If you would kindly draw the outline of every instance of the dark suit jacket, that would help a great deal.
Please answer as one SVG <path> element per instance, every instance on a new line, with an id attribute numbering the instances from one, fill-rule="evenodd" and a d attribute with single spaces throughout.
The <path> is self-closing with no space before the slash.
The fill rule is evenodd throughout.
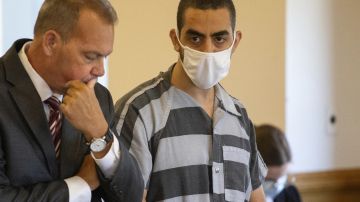
<path id="1" fill-rule="evenodd" d="M 274 202 L 302 202 L 300 194 L 296 187 L 293 185 L 289 185 L 283 190 L 275 197 Z"/>
<path id="2" fill-rule="evenodd" d="M 57 165 L 54 150 L 46 117 L 41 100 L 31 80 L 20 61 L 18 53 L 23 45 L 27 40 L 23 39 L 15 42 L 5 55 L 0 58 L 0 201 L 68 201 L 69 197 L 67 186 L 63 179 L 74 176 L 80 168 L 84 157 L 88 150 L 82 134 L 78 131 L 64 118 L 62 129 L 61 158 L 60 169 Z M 92 193 L 92 201 L 100 201 L 100 196 L 106 201 L 127 201 L 132 202 L 141 201 L 143 193 L 143 180 L 136 162 L 120 142 L 121 154 L 121 160 L 114 176 L 111 180 L 105 178 L 98 168 L 98 173 L 102 186 Z M 101 84 L 96 84 L 95 92 L 103 112 L 109 123 L 113 115 L 113 103 L 110 93 Z"/>

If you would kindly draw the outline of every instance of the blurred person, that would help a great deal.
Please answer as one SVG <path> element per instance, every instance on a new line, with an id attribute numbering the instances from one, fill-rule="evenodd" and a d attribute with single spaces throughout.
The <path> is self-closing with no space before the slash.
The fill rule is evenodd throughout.
<path id="1" fill-rule="evenodd" d="M 265 125 L 256 126 L 255 128 L 256 132 L 257 144 L 258 149 L 264 161 L 268 168 L 268 172 L 263 185 L 266 196 L 267 202 L 300 202 L 301 200 L 300 194 L 295 186 L 289 182 L 287 175 L 289 166 L 291 162 L 292 158 L 291 150 L 285 135 L 280 129 L 272 125 L 264 124 Z"/>

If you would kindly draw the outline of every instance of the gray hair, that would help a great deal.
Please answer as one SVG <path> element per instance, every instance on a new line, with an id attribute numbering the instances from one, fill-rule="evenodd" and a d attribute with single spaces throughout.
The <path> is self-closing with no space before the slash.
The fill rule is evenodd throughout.
<path id="1" fill-rule="evenodd" d="M 84 9 L 88 9 L 94 12 L 106 22 L 112 25 L 116 23 L 118 18 L 115 10 L 112 6 L 108 0 L 45 0 L 39 12 L 35 25 L 34 29 L 34 33 L 35 37 L 40 36 L 49 30 L 54 30 L 59 33 L 64 41 L 68 40 L 72 34 L 78 21 L 80 15 L 80 11 Z"/>

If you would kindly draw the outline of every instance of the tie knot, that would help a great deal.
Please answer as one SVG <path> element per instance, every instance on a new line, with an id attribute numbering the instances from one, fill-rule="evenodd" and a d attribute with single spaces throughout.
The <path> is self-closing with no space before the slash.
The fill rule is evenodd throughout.
<path id="1" fill-rule="evenodd" d="M 53 109 L 54 111 L 58 111 L 59 109 L 60 102 L 58 98 L 54 96 L 52 96 L 46 100 L 45 101 L 46 104 L 50 106 L 49 107 Z"/>

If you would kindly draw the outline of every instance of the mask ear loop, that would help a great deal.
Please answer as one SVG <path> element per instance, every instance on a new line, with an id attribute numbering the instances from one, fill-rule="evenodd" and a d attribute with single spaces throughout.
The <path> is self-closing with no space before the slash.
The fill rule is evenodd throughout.
<path id="1" fill-rule="evenodd" d="M 175 34 L 176 32 L 176 37 L 179 43 L 180 46 L 184 51 L 185 47 L 181 42 L 179 36 L 179 31 L 177 28 L 176 30 Z M 179 54 L 179 59 L 182 66 L 184 66 L 184 61 L 183 60 L 185 59 L 181 59 L 181 54 Z"/>
<path id="2" fill-rule="evenodd" d="M 229 50 L 231 48 L 232 49 L 234 45 L 236 38 L 236 30 L 234 27 L 233 36 L 233 40 L 231 46 L 230 45 Z"/>
<path id="3" fill-rule="evenodd" d="M 180 30 L 176 29 L 176 33 L 175 31 L 177 39 L 181 47 L 184 49 L 185 47 L 181 42 L 179 36 L 179 31 Z"/>

